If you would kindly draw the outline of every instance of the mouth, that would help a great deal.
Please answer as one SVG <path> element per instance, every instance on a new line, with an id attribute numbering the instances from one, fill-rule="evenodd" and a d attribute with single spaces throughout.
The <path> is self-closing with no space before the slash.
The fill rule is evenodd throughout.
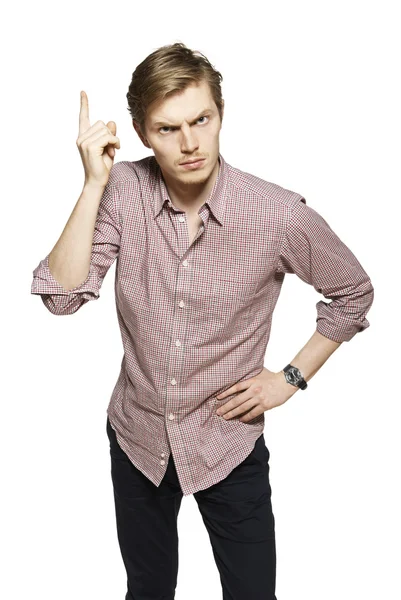
<path id="1" fill-rule="evenodd" d="M 188 168 L 193 169 L 197 168 L 203 164 L 205 160 L 206 159 L 197 159 L 193 161 L 183 162 L 185 163 L 180 163 L 180 167 L 181 166 L 188 169 Z"/>

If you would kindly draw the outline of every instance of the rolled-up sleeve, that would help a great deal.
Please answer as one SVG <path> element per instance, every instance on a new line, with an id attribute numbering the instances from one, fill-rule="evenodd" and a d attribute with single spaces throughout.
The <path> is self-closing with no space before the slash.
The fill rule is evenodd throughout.
<path id="1" fill-rule="evenodd" d="M 33 280 L 31 286 L 31 294 L 40 294 L 44 304 L 49 311 L 56 315 L 66 315 L 74 313 L 87 302 L 98 298 L 101 285 L 108 270 L 118 255 L 120 246 L 121 231 L 120 212 L 120 199 L 118 185 L 114 183 L 110 184 L 110 180 L 104 189 L 98 210 L 94 231 L 89 272 L 85 281 L 75 288 L 67 290 L 52 276 L 48 264 L 49 253 L 38 265 L 33 272 Z"/>
<path id="2" fill-rule="evenodd" d="M 279 254 L 276 272 L 281 273 L 294 273 L 305 282 L 311 285 L 320 293 L 332 302 L 319 301 L 316 305 L 317 315 L 317 331 L 333 341 L 342 342 L 351 340 L 355 334 L 368 328 L 370 324 L 366 316 L 373 302 L 374 290 L 370 278 L 349 248 L 342 241 L 318 212 L 306 204 L 305 199 L 301 197 L 293 206 L 289 215 Z"/>

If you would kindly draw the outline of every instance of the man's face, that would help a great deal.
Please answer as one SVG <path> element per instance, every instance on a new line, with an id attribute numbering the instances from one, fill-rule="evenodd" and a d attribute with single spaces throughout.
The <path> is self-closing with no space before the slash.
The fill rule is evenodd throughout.
<path id="1" fill-rule="evenodd" d="M 175 94 L 166 99 L 151 106 L 147 114 L 145 124 L 145 136 L 140 131 L 138 125 L 134 121 L 134 126 L 144 145 L 154 151 L 155 157 L 163 172 L 169 178 L 183 184 L 200 184 L 208 179 L 216 164 L 219 152 L 219 133 L 222 125 L 217 107 L 212 97 L 209 86 L 205 81 L 188 87 L 183 91 Z M 180 163 L 200 157 L 204 159 L 197 168 L 186 168 Z"/>

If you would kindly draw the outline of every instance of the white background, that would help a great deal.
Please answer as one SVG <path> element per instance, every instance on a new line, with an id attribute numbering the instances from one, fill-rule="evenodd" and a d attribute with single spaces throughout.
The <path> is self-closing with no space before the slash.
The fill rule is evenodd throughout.
<path id="1" fill-rule="evenodd" d="M 124 600 L 127 580 L 117 541 L 105 412 L 120 368 L 122 347 L 114 303 L 114 263 L 104 281 L 99 298 L 67 318 L 58 318 L 46 310 L 39 296 L 29 295 L 33 270 L 55 244 L 83 188 L 83 169 L 76 145 L 81 88 L 88 93 L 91 122 L 114 120 L 121 143 L 115 161 L 139 159 L 153 152 L 143 146 L 133 128 L 125 97 L 135 67 L 155 48 L 178 41 L 205 54 L 223 76 L 224 117 L 220 149 L 227 163 L 304 195 L 309 205 L 320 212 L 365 268 L 375 287 L 375 301 L 367 317 L 372 326 L 339 348 L 312 379 L 306 392 L 299 392 L 284 405 L 266 413 L 265 440 L 270 452 L 270 476 L 276 527 L 278 600 L 400 600 L 400 519 L 399 248 L 400 156 L 399 27 L 394 2 L 318 1 L 247 2 L 234 5 L 215 2 L 147 2 L 11 3 L 3 13 L 2 55 L 2 295 L 2 302 L 1 543 L 3 554 L 0 596 L 9 600 L 38 597 L 42 600 Z M 221 587 L 209 540 L 194 498 L 184 497 L 179 516 L 180 557 L 176 600 L 221 600 Z M 294 357 L 315 330 L 315 304 L 322 297 L 294 275 L 287 274 L 275 314 L 264 366 L 277 372 Z"/>

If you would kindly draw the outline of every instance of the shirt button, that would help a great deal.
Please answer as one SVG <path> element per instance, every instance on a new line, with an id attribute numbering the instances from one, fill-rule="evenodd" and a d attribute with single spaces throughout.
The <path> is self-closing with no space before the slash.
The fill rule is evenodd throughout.
<path id="1" fill-rule="evenodd" d="M 185 306 L 185 302 L 182 300 L 180 300 L 179 305 L 180 308 L 183 308 Z"/>
<path id="2" fill-rule="evenodd" d="M 183 266 L 187 267 L 188 265 L 188 261 L 186 258 L 182 263 Z"/>
<path id="3" fill-rule="evenodd" d="M 184 222 L 185 221 L 185 217 L 183 216 L 181 216 L 177 219 L 181 222 Z"/>
<path id="4" fill-rule="evenodd" d="M 176 385 L 177 383 L 177 382 L 174 377 L 171 381 L 172 386 L 173 385 Z"/>
<path id="5" fill-rule="evenodd" d="M 164 465 L 165 463 L 164 459 L 163 461 L 162 459 L 160 462 L 161 465 Z"/>
<path id="6" fill-rule="evenodd" d="M 161 457 L 165 457 L 165 453 L 163 453 L 165 452 L 161 453 Z"/>
<path id="7" fill-rule="evenodd" d="M 177 347 L 181 346 L 181 344 L 180 340 L 176 340 L 175 344 L 176 344 Z"/>
<path id="8" fill-rule="evenodd" d="M 175 417 L 173 413 L 170 413 L 168 418 L 170 419 L 168 420 L 174 420 Z"/>

